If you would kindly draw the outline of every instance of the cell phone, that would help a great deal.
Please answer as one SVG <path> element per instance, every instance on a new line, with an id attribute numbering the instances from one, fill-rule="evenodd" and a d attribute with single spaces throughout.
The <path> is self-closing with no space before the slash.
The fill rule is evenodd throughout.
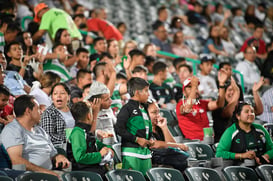
<path id="1" fill-rule="evenodd" d="M 260 159 L 260 163 L 263 164 L 268 164 L 268 163 L 263 156 L 260 156 L 259 159 Z"/>

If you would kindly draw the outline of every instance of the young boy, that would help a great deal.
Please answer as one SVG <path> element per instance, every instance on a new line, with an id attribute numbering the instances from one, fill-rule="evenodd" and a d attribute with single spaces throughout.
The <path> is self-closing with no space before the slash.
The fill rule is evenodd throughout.
<path id="1" fill-rule="evenodd" d="M 9 123 L 13 120 L 13 105 L 9 103 L 9 99 L 10 93 L 7 87 L 3 85 L 0 85 L 0 123 L 5 125 Z"/>
<path id="2" fill-rule="evenodd" d="M 84 48 L 81 47 L 76 50 L 77 64 L 72 66 L 70 69 L 70 73 L 73 78 L 76 77 L 77 73 L 80 69 L 86 69 L 88 68 L 89 60 L 89 51 L 85 48 Z"/>
<path id="3" fill-rule="evenodd" d="M 90 132 L 93 122 L 93 116 L 91 113 L 89 108 L 86 103 L 82 102 L 78 102 L 73 105 L 71 109 L 71 112 L 76 122 L 76 124 L 69 137 L 70 142 L 68 146 L 68 156 L 72 162 L 72 170 L 91 171 L 98 173 L 103 177 L 107 171 L 106 167 L 105 167 L 107 163 L 111 162 L 114 155 L 114 151 L 110 147 L 105 145 L 95 138 L 95 136 Z"/>
<path id="4" fill-rule="evenodd" d="M 8 23 L 12 21 L 12 15 L 5 13 L 0 13 L 0 51 L 4 52 L 5 40 L 4 35 L 6 32 L 8 25 Z"/>
<path id="5" fill-rule="evenodd" d="M 123 106 L 118 115 L 116 124 L 115 129 L 118 135 L 122 136 L 122 143 L 121 147 L 122 155 L 122 169 L 131 169 L 141 171 L 145 175 L 147 170 L 152 167 L 151 158 L 151 152 L 147 146 L 151 145 L 150 139 L 152 132 L 152 125 L 150 120 L 148 116 L 147 109 L 144 108 L 143 103 L 146 103 L 149 95 L 149 84 L 146 80 L 136 77 L 129 79 L 127 85 L 128 91 L 131 97 L 128 103 Z"/>

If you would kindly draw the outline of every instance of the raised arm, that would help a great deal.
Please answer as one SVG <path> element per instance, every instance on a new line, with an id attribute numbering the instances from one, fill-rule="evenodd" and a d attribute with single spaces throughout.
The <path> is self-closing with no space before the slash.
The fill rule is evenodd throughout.
<path id="1" fill-rule="evenodd" d="M 258 91 L 262 86 L 264 83 L 264 77 L 261 77 L 258 83 L 255 82 L 252 88 L 253 95 L 254 99 L 255 105 L 254 109 L 255 115 L 259 115 L 263 113 L 263 105 Z"/>

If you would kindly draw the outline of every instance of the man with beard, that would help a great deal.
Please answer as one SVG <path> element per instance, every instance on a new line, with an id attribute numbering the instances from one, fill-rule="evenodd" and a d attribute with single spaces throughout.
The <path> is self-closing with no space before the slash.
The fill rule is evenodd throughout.
<path id="1" fill-rule="evenodd" d="M 194 76 L 185 80 L 183 84 L 183 93 L 184 97 L 182 99 L 177 105 L 176 110 L 179 126 L 186 139 L 196 139 L 203 140 L 204 135 L 203 132 L 203 128 L 209 127 L 209 121 L 207 115 L 207 111 L 211 111 L 224 106 L 225 86 L 224 86 L 227 79 L 228 78 L 226 73 L 223 69 L 218 72 L 219 90 L 219 95 L 217 101 L 198 100 L 199 96 L 198 91 L 198 86 L 200 83 L 197 77 Z"/>

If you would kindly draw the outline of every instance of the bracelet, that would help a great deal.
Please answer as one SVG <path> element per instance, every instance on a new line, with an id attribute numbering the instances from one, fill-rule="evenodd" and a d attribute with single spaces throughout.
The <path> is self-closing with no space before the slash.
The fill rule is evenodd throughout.
<path id="1" fill-rule="evenodd" d="M 21 68 L 26 69 L 26 66 L 21 66 Z"/>
<path id="2" fill-rule="evenodd" d="M 136 143 L 137 143 L 138 137 L 136 137 L 135 142 Z"/>
<path id="3" fill-rule="evenodd" d="M 219 88 L 226 88 L 226 86 L 224 84 L 223 86 L 219 86 Z"/>
<path id="4" fill-rule="evenodd" d="M 242 154 L 239 154 L 239 158 L 241 161 L 242 158 Z"/>

